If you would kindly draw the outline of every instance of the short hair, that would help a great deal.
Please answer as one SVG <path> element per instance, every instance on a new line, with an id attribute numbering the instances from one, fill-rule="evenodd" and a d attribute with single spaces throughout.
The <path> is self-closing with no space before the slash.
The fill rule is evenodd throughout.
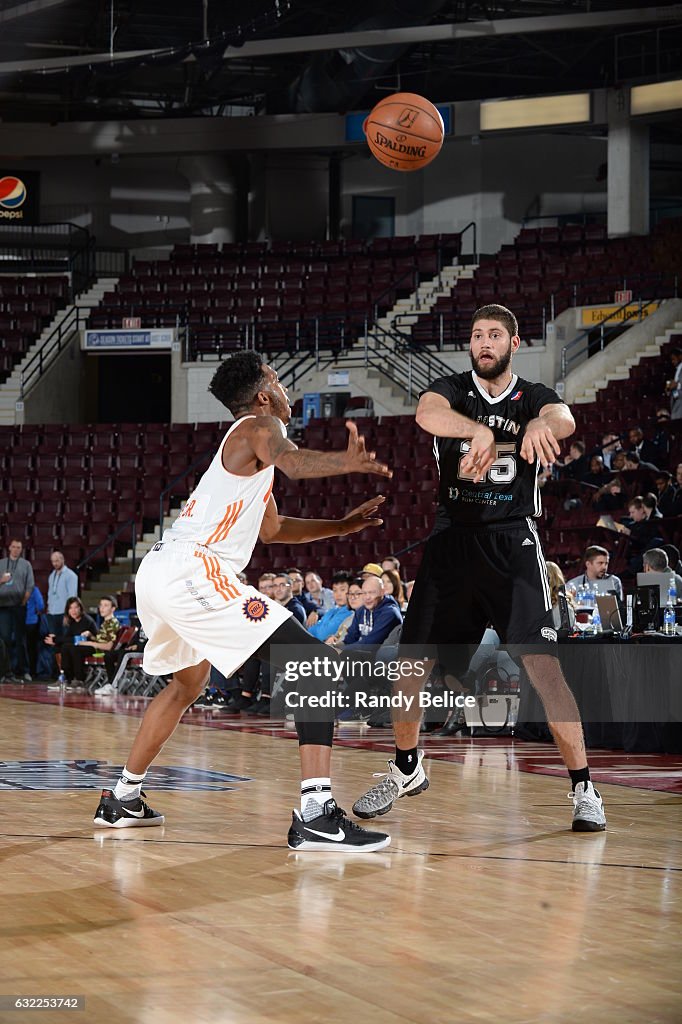
<path id="1" fill-rule="evenodd" d="M 284 570 L 284 573 L 287 574 L 295 573 L 299 575 L 304 576 L 302 570 L 294 566 Z M 281 573 L 277 575 L 282 575 Z"/>
<path id="2" fill-rule="evenodd" d="M 670 542 L 665 544 L 661 545 L 661 549 L 667 554 L 669 567 L 675 570 L 680 561 L 680 552 L 678 547 Z"/>
<path id="3" fill-rule="evenodd" d="M 259 583 L 262 580 L 270 580 L 274 579 L 276 574 L 273 572 L 267 571 L 269 572 L 264 572 L 259 575 L 258 579 Z"/>
<path id="4" fill-rule="evenodd" d="M 640 510 L 645 507 L 644 498 L 640 495 L 632 498 L 628 503 L 628 509 L 633 508 Z"/>
<path id="5" fill-rule="evenodd" d="M 668 567 L 669 563 L 667 554 L 662 548 L 654 548 L 645 551 L 642 557 L 644 563 L 648 565 L 653 572 L 664 572 Z"/>
<path id="6" fill-rule="evenodd" d="M 518 322 L 515 316 L 508 308 L 498 304 L 488 304 L 479 308 L 474 312 L 471 323 L 472 332 L 477 321 L 485 319 L 489 319 L 499 321 L 508 331 L 510 337 L 518 336 L 519 331 Z"/>
<path id="7" fill-rule="evenodd" d="M 236 416 L 243 411 L 250 409 L 258 391 L 264 385 L 263 359 L 260 354 L 252 350 L 237 352 L 224 361 L 218 368 L 213 376 L 208 388 L 210 393 Z"/>
<path id="8" fill-rule="evenodd" d="M 13 537 L 9 539 L 8 544 L 8 549 L 11 544 L 19 543 L 23 550 L 24 545 L 23 541 L 16 537 Z"/>
<path id="9" fill-rule="evenodd" d="M 332 577 L 332 584 L 345 583 L 351 584 L 352 578 L 350 573 L 346 571 L 339 571 L 334 573 Z"/>
<path id="10" fill-rule="evenodd" d="M 659 478 L 663 480 L 667 483 L 672 480 L 672 475 L 669 471 L 665 470 L 660 470 L 655 474 L 655 478 L 658 482 Z"/>
<path id="11" fill-rule="evenodd" d="M 579 440 L 574 440 L 570 442 L 569 447 L 574 447 L 578 449 L 583 455 L 586 449 L 585 442 Z"/>
<path id="12" fill-rule="evenodd" d="M 109 601 L 112 605 L 115 611 L 118 607 L 117 601 L 115 597 L 111 595 L 106 594 L 101 596 L 99 600 L 104 600 Z"/>
<path id="13" fill-rule="evenodd" d="M 381 562 L 387 561 L 391 561 L 393 564 L 395 569 L 398 571 L 400 570 L 400 560 L 394 555 L 388 555 L 383 558 Z"/>
<path id="14" fill-rule="evenodd" d="M 610 558 L 610 553 L 606 548 L 598 545 L 592 545 L 587 547 L 584 557 L 586 561 L 590 561 L 597 557 L 604 557 Z"/>
<path id="15" fill-rule="evenodd" d="M 640 457 L 638 453 L 634 451 L 627 451 L 625 454 L 625 460 L 639 465 L 641 461 Z"/>
<path id="16" fill-rule="evenodd" d="M 643 504 L 646 508 L 650 509 L 655 512 L 658 506 L 658 501 L 657 496 L 650 492 L 647 492 L 643 498 Z"/>
<path id="17" fill-rule="evenodd" d="M 292 582 L 290 576 L 285 572 L 278 572 L 274 574 L 273 578 L 281 578 L 285 580 L 290 586 Z"/>

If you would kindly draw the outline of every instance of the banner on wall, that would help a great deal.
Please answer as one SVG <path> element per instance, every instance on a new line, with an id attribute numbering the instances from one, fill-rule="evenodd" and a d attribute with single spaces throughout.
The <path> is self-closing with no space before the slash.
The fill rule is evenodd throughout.
<path id="1" fill-rule="evenodd" d="M 606 321 L 606 326 L 611 326 L 619 322 L 631 321 L 635 322 L 640 318 L 644 318 L 654 313 L 658 308 L 660 303 L 656 301 L 642 303 L 641 312 L 639 303 L 633 303 L 623 307 L 614 306 L 590 307 L 583 307 L 578 309 L 578 326 L 587 327 L 599 326 L 601 322 Z"/>
<path id="2" fill-rule="evenodd" d="M 0 165 L 0 224 L 9 223 L 34 225 L 40 223 L 40 173 L 32 171 L 14 171 Z"/>
<path id="3" fill-rule="evenodd" d="M 93 351 L 121 351 L 171 349 L 175 340 L 175 328 L 161 328 L 159 329 L 148 329 L 130 330 L 122 329 L 86 330 L 82 332 L 81 345 L 82 350 Z"/>

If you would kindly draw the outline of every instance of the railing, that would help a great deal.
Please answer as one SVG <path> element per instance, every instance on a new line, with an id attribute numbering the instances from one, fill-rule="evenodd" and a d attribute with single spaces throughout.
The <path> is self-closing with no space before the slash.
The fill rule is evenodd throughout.
<path id="1" fill-rule="evenodd" d="M 473 235 L 472 250 L 473 262 L 478 263 L 477 234 L 477 226 L 475 222 L 471 220 L 460 232 L 460 241 L 463 239 L 467 231 L 471 230 Z"/>
<path id="2" fill-rule="evenodd" d="M 177 484 L 204 462 L 210 456 L 215 455 L 215 449 L 213 448 L 205 451 L 199 456 L 181 473 L 172 480 L 160 494 L 159 499 L 159 513 L 158 536 L 160 541 L 163 533 L 163 523 L 165 515 L 165 500 L 167 495 L 174 491 Z"/>
<path id="3" fill-rule="evenodd" d="M 77 572 L 87 565 L 102 551 L 111 545 L 129 526 L 131 529 L 132 573 L 136 572 L 137 525 L 135 520 L 131 518 L 118 526 L 116 530 L 109 535 L 106 540 L 86 555 L 86 557 L 79 562 L 76 567 Z"/>
<path id="4" fill-rule="evenodd" d="M 73 293 L 77 293 L 89 285 L 93 278 L 95 265 L 95 239 L 85 227 L 69 222 L 56 222 L 34 225 L 11 225 L 0 229 L 0 263 L 9 270 L 34 273 L 61 272 L 70 274 Z"/>
<path id="5" fill-rule="evenodd" d="M 24 396 L 42 375 L 46 360 L 62 350 L 71 339 L 73 335 L 87 320 L 90 313 L 89 309 L 78 307 L 73 307 L 64 319 L 59 322 L 57 326 L 31 358 L 21 371 L 20 392 L 20 399 L 23 400 Z"/>

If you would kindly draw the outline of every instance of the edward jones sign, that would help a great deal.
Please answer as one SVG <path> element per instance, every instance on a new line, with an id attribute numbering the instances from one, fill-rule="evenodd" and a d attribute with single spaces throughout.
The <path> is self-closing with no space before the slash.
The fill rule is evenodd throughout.
<path id="1" fill-rule="evenodd" d="M 38 172 L 20 171 L 10 171 L 0 165 L 0 223 L 36 224 L 40 222 L 39 188 L 40 176 Z"/>

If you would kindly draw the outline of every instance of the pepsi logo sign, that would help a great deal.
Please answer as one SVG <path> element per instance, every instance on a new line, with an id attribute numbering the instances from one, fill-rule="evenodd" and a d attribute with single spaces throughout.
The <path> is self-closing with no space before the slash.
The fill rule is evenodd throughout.
<path id="1" fill-rule="evenodd" d="M 16 209 L 22 205 L 26 199 L 27 195 L 27 190 L 25 185 L 22 180 L 14 176 L 5 176 L 0 179 L 0 205 L 3 209 L 12 210 Z"/>

